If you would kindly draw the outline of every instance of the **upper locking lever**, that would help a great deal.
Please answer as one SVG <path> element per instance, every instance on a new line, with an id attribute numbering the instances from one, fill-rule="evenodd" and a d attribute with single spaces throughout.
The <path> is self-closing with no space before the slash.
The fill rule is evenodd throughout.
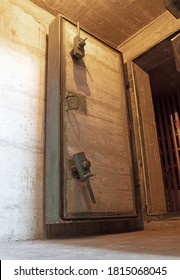
<path id="1" fill-rule="evenodd" d="M 84 57 L 85 56 L 85 52 L 84 48 L 86 44 L 86 42 L 85 42 L 87 38 L 83 39 L 80 36 L 80 31 L 79 22 L 77 22 L 77 35 L 78 36 L 74 37 L 74 47 L 72 51 L 73 55 L 77 58 L 80 59 Z"/>

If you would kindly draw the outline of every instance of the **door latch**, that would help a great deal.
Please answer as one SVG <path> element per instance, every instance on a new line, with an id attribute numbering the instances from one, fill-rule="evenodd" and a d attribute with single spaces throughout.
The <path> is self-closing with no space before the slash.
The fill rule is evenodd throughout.
<path id="1" fill-rule="evenodd" d="M 77 24 L 77 36 L 74 37 L 74 47 L 72 51 L 73 54 L 76 58 L 81 59 L 85 56 L 85 52 L 84 47 L 85 47 L 87 38 L 84 39 L 80 37 L 80 32 L 79 21 Z"/>
<path id="2" fill-rule="evenodd" d="M 86 157 L 84 152 L 80 152 L 73 155 L 73 163 L 74 163 L 71 167 L 72 172 L 75 174 L 77 179 L 81 179 L 80 180 L 85 182 L 92 202 L 94 205 L 96 202 L 91 186 L 89 179 L 89 177 L 95 176 L 95 174 L 92 174 L 90 170 L 91 164 L 91 163 Z"/>

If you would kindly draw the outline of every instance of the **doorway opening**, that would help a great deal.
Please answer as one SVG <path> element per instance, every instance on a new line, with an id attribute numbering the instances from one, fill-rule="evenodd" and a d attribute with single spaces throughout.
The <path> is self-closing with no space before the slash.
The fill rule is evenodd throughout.
<path id="1" fill-rule="evenodd" d="M 158 142 L 161 165 L 167 209 L 168 212 L 180 212 L 180 74 L 177 70 L 175 62 L 171 43 L 171 39 L 177 35 L 177 33 L 171 36 L 160 43 L 133 61 L 139 66 L 149 75 L 152 99 L 154 110 L 155 121 L 156 125 Z"/>

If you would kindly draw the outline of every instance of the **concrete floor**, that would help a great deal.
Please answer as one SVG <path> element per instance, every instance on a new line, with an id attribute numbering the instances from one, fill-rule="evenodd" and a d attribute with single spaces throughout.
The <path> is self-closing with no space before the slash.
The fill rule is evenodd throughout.
<path id="1" fill-rule="evenodd" d="M 164 231 L 146 231 L 98 236 L 66 239 L 26 241 L 16 242 L 0 243 L 0 260 L 22 259 L 29 259 L 33 260 L 36 259 L 43 260 L 41 259 L 57 260 L 64 259 L 62 260 L 73 259 L 85 259 L 89 260 L 98 259 L 104 260 L 109 259 L 133 259 L 131 260 L 140 259 L 180 259 L 180 233 L 166 230 Z"/>

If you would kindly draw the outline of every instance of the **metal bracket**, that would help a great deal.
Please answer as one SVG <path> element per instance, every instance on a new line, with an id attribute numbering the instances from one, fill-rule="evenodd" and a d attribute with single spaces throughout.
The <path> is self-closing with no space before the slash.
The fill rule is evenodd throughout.
<path id="1" fill-rule="evenodd" d="M 85 47 L 87 38 L 84 39 L 80 37 L 80 29 L 79 22 L 77 22 L 77 36 L 74 37 L 74 47 L 72 51 L 72 52 L 75 58 L 76 57 L 77 59 L 81 59 L 85 56 L 85 52 L 84 47 Z"/>
<path id="2" fill-rule="evenodd" d="M 86 157 L 83 151 L 79 153 L 73 155 L 73 160 L 75 162 L 71 165 L 71 169 L 74 174 L 76 174 L 76 178 L 81 180 L 81 181 L 85 182 L 92 202 L 94 205 L 96 202 L 92 189 L 90 184 L 89 177 L 94 176 L 96 175 L 94 174 L 92 174 L 90 170 L 91 164 L 91 163 Z"/>
<path id="3" fill-rule="evenodd" d="M 66 105 L 66 111 L 71 110 L 78 110 L 79 108 L 79 104 L 80 104 L 79 100 L 79 96 L 74 94 L 68 94 L 66 97 L 66 102 L 67 100 Z M 74 99 L 71 105 L 70 99 Z M 72 104 L 75 103 L 75 105 Z"/>
<path id="4" fill-rule="evenodd" d="M 87 109 L 86 96 L 84 96 L 81 94 L 77 92 L 69 91 L 68 92 L 68 93 L 65 98 L 66 98 L 66 111 L 73 110 L 78 110 L 78 112 L 83 114 L 87 115 Z"/>

